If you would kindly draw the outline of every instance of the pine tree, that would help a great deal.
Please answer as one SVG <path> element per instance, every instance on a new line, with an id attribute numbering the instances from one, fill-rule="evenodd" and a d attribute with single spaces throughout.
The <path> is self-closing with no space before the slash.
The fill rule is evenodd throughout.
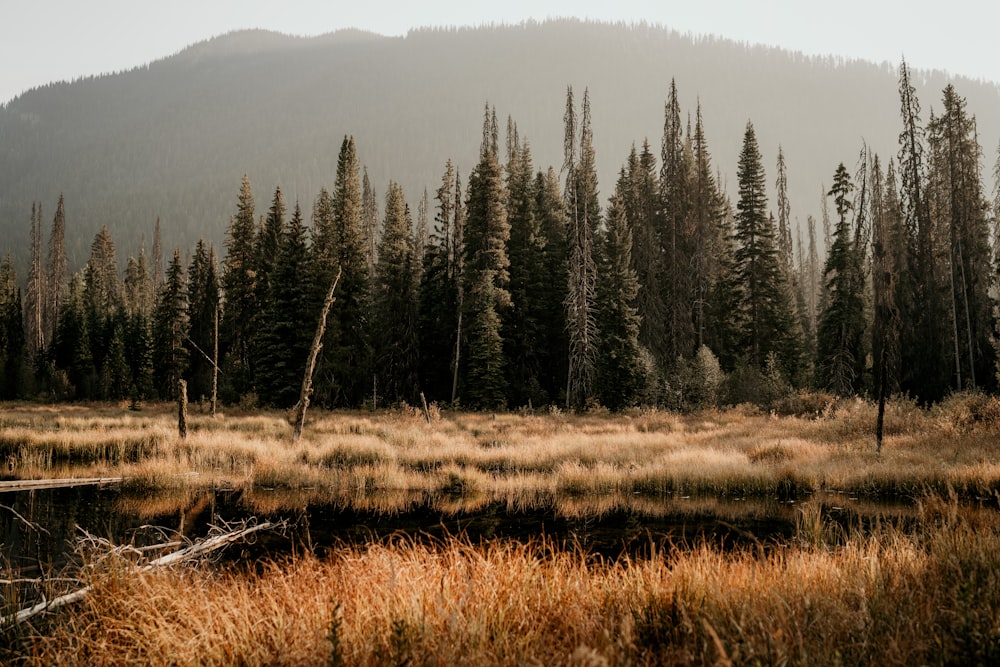
<path id="1" fill-rule="evenodd" d="M 901 201 L 908 238 L 908 245 L 906 290 L 899 302 L 902 320 L 906 323 L 901 342 L 901 389 L 926 402 L 935 401 L 942 397 L 949 383 L 946 323 L 950 322 L 945 304 L 946 293 L 940 280 L 940 258 L 935 249 L 935 238 L 926 191 L 927 180 L 925 132 L 920 120 L 920 108 L 915 89 L 910 80 L 909 70 L 905 62 L 901 63 L 899 87 L 903 128 L 899 137 L 899 166 Z"/>
<path id="2" fill-rule="evenodd" d="M 943 93 L 944 114 L 929 124 L 929 142 L 931 146 L 930 180 L 932 191 L 934 226 L 943 237 L 947 234 L 948 301 L 951 306 L 952 334 L 957 388 L 994 387 L 995 352 L 989 340 L 994 327 L 994 315 L 989 292 L 992 274 L 987 208 L 980 172 L 981 149 L 978 143 L 974 118 L 966 114 L 966 103 L 949 83 Z"/>
<path id="3" fill-rule="evenodd" d="M 777 223 L 779 260 L 787 272 L 791 272 L 793 266 L 792 257 L 792 244 L 790 210 L 790 204 L 787 191 L 787 168 L 782 147 L 779 144 L 777 162 L 777 177 L 776 182 L 778 217 Z"/>
<path id="4" fill-rule="evenodd" d="M 9 254 L 0 265 L 0 399 L 12 400 L 25 392 L 27 380 L 27 349 L 24 331 L 21 292 L 17 285 L 17 279 L 12 260 Z"/>
<path id="5" fill-rule="evenodd" d="M 623 196 L 624 191 L 629 189 L 628 177 L 623 169 L 615 194 L 609 201 L 600 270 L 601 280 L 598 286 L 597 301 L 599 340 L 596 373 L 597 394 L 602 404 L 612 410 L 619 410 L 639 403 L 645 386 L 641 350 L 639 342 L 640 318 L 634 303 L 638 292 L 638 283 L 631 259 L 632 237 Z"/>
<path id="6" fill-rule="evenodd" d="M 50 349 L 51 361 L 56 371 L 66 379 L 54 386 L 58 396 L 66 395 L 71 398 L 80 399 L 96 398 L 97 377 L 89 347 L 90 336 L 88 335 L 84 302 L 84 281 L 82 272 L 73 276 L 62 302 Z"/>
<path id="7" fill-rule="evenodd" d="M 420 383 L 429 400 L 447 402 L 450 398 L 453 376 L 451 365 L 457 321 L 457 284 L 452 275 L 454 260 L 452 250 L 455 199 L 454 195 L 455 173 L 452 161 L 447 160 L 441 184 L 436 192 L 437 211 L 433 230 L 429 235 L 419 292 L 420 303 L 418 328 L 420 348 Z"/>
<path id="8" fill-rule="evenodd" d="M 310 304 L 312 297 L 307 280 L 302 277 L 308 274 L 309 253 L 307 243 L 307 231 L 303 222 L 300 206 L 296 203 L 291 218 L 287 221 L 281 234 L 267 291 L 263 298 L 257 377 L 259 395 L 262 402 L 281 408 L 289 408 L 299 400 L 302 378 L 315 330 L 317 314 Z"/>
<path id="9" fill-rule="evenodd" d="M 188 269 L 189 300 L 188 307 L 189 333 L 187 343 L 190 349 L 190 362 L 188 394 L 194 398 L 211 396 L 214 370 L 215 324 L 220 308 L 220 289 L 214 248 L 207 246 L 203 239 L 199 239 Z"/>
<path id="10" fill-rule="evenodd" d="M 166 279 L 159 295 L 152 319 L 152 373 L 154 385 L 161 399 L 166 400 L 173 400 L 177 394 L 178 382 L 184 375 L 188 367 L 189 355 L 186 345 L 189 330 L 188 309 L 188 291 L 179 249 L 175 249 L 173 258 L 167 270 Z"/>
<path id="11" fill-rule="evenodd" d="M 419 350 L 417 336 L 417 284 L 410 214 L 400 185 L 390 181 L 386 197 L 383 231 L 379 245 L 373 294 L 374 319 L 375 373 L 380 393 L 391 402 L 414 401 L 418 392 L 418 359 Z"/>
<path id="12" fill-rule="evenodd" d="M 129 315 L 140 313 L 148 317 L 152 311 L 155 300 L 155 294 L 153 290 L 153 282 L 144 250 L 140 250 L 139 258 L 130 256 L 127 262 L 123 287 L 123 300 L 126 310 Z"/>
<path id="13" fill-rule="evenodd" d="M 364 242 L 369 275 L 374 277 L 377 258 L 377 249 L 380 241 L 379 224 L 378 226 L 379 215 L 376 194 L 370 183 L 366 166 L 363 171 L 362 186 L 362 226 L 364 230 Z"/>
<path id="14" fill-rule="evenodd" d="M 546 244 L 535 209 L 537 199 L 534 191 L 535 183 L 529 142 L 518 143 L 516 125 L 507 131 L 514 133 L 513 141 L 508 138 L 507 191 L 507 216 L 510 223 L 510 238 L 508 246 L 510 262 L 510 288 L 512 307 L 503 322 L 504 354 L 508 363 L 509 398 L 513 405 L 542 405 L 550 402 L 550 395 L 542 387 L 543 361 L 546 347 L 542 332 L 545 315 L 540 295 L 547 278 L 544 267 L 544 249 Z"/>
<path id="15" fill-rule="evenodd" d="M 65 211 L 63 194 L 60 194 L 50 233 L 48 250 L 47 277 L 48 297 L 44 314 L 44 331 L 54 331 L 61 314 L 63 301 L 66 293 L 66 283 L 68 276 L 68 264 L 65 246 Z"/>
<path id="16" fill-rule="evenodd" d="M 490 409 L 506 405 L 506 372 L 501 329 L 501 312 L 510 309 L 510 262 L 507 252 L 510 230 L 506 207 L 506 196 L 498 156 L 498 143 L 495 111 L 491 112 L 487 105 L 479 163 L 470 175 L 467 192 L 467 219 L 464 232 L 465 276 L 464 291 L 466 302 L 468 352 L 466 369 L 467 387 L 466 396 L 471 407 Z"/>
<path id="17" fill-rule="evenodd" d="M 316 393 L 321 403 L 328 405 L 360 405 L 368 392 L 372 355 L 370 336 L 371 288 L 364 222 L 364 195 L 360 178 L 360 166 L 353 137 L 344 137 L 340 150 L 333 194 L 327 203 L 322 193 L 316 205 L 313 251 L 313 299 L 310 306 L 313 316 L 319 313 L 325 294 L 339 269 L 341 274 L 335 307 L 329 313 L 321 357 L 317 369 Z"/>
<path id="18" fill-rule="evenodd" d="M 711 325 L 708 310 L 709 299 L 714 285 L 719 278 L 720 270 L 719 256 L 727 242 L 723 237 L 723 224 L 724 210 L 723 199 L 712 173 L 711 160 L 704 131 L 700 101 L 696 113 L 696 121 L 693 142 L 693 161 L 690 179 L 691 188 L 690 201 L 690 224 L 693 234 L 691 246 L 690 277 L 693 325 L 696 345 L 698 349 L 707 344 L 708 330 Z"/>
<path id="19" fill-rule="evenodd" d="M 544 240 L 542 251 L 542 273 L 544 277 L 534 296 L 541 318 L 541 332 L 538 344 L 541 388 L 554 403 L 561 395 L 564 403 L 569 354 L 567 334 L 566 307 L 568 280 L 567 214 L 558 175 L 553 167 L 549 167 L 545 173 L 537 173 L 535 180 L 535 211 L 539 233 Z"/>
<path id="20" fill-rule="evenodd" d="M 564 116 L 565 131 L 563 168 L 566 173 L 566 194 L 568 241 L 568 286 L 566 304 L 566 318 L 569 337 L 569 370 L 566 394 L 567 406 L 580 409 L 593 397 L 597 336 L 595 310 L 597 274 L 593 243 L 600 219 L 595 157 L 590 117 L 589 91 L 585 90 L 579 127 L 579 160 L 576 151 L 577 122 L 573 102 L 572 88 L 567 91 L 566 112 Z"/>
<path id="21" fill-rule="evenodd" d="M 259 311 L 257 302 L 256 231 L 254 216 L 254 200 L 249 179 L 244 175 L 239 194 L 236 215 L 231 218 L 226 240 L 227 254 L 224 261 L 222 282 L 225 294 L 225 306 L 221 328 L 222 346 L 224 350 L 224 380 L 229 400 L 234 400 L 253 390 L 253 371 L 254 315 Z"/>
<path id="22" fill-rule="evenodd" d="M 709 324 L 706 328 L 705 344 L 716 354 L 723 370 L 729 373 L 736 368 L 744 352 L 741 339 L 744 326 L 741 309 L 743 298 L 743 287 L 741 283 L 736 257 L 737 245 L 734 230 L 734 218 L 731 204 L 726 197 L 722 203 L 723 209 L 718 226 L 720 243 L 717 253 L 716 276 L 709 294 L 708 306 L 706 314 Z"/>
<path id="23" fill-rule="evenodd" d="M 752 124 L 748 122 L 738 166 L 739 199 L 737 205 L 735 236 L 738 246 L 735 254 L 736 272 L 743 291 L 738 317 L 742 325 L 742 342 L 749 364 L 762 370 L 769 356 L 775 354 L 783 371 L 789 378 L 797 372 L 798 360 L 790 292 L 779 263 L 773 218 L 768 216 L 765 177 L 760 153 Z"/>
<path id="24" fill-rule="evenodd" d="M 664 273 L 661 285 L 665 307 L 665 336 L 661 345 L 654 349 L 662 368 L 670 367 L 681 357 L 690 357 L 695 351 L 695 336 L 692 313 L 691 257 L 694 234 L 689 216 L 691 187 L 688 180 L 692 172 L 691 157 L 685 143 L 676 86 L 672 80 L 668 99 L 666 103 L 660 179 L 661 195 L 661 235 L 662 253 L 665 260 Z"/>
<path id="25" fill-rule="evenodd" d="M 161 233 L 160 218 L 157 217 L 154 224 L 153 243 L 152 247 L 151 292 L 149 296 L 150 309 L 162 287 L 164 280 L 164 276 L 163 255 Z"/>
<path id="26" fill-rule="evenodd" d="M 640 325 L 640 342 L 647 351 L 656 351 L 657 360 L 664 356 L 663 343 L 666 338 L 666 307 L 664 301 L 664 267 L 659 212 L 659 182 L 656 172 L 656 161 L 650 149 L 649 142 L 644 140 L 641 153 L 636 153 L 634 146 L 628 161 L 629 189 L 624 195 L 624 205 L 627 211 L 634 242 L 632 257 L 638 283 L 636 305 L 642 315 Z"/>
<path id="27" fill-rule="evenodd" d="M 901 324 L 897 298 L 905 246 L 900 249 L 899 244 L 906 243 L 892 162 L 884 179 L 879 159 L 876 155 L 871 164 L 872 212 L 872 247 L 871 276 L 873 308 L 871 335 L 873 394 L 880 400 L 897 392 L 899 385 L 899 352 Z"/>
<path id="28" fill-rule="evenodd" d="M 282 236 L 285 230 L 285 221 L 286 207 L 281 189 L 278 185 L 275 190 L 269 210 L 259 229 L 256 239 L 255 273 L 256 273 L 255 287 L 257 291 L 256 297 L 259 302 L 271 289 L 272 277 L 277 259 L 278 249 L 283 240 Z"/>
<path id="29" fill-rule="evenodd" d="M 862 267 L 849 216 L 853 206 L 850 196 L 855 187 L 847 170 L 841 162 L 836 171 L 830 196 L 834 198 L 837 217 L 832 243 L 824 270 L 826 306 L 819 318 L 817 349 L 819 381 L 821 385 L 840 395 L 861 394 L 865 364 L 863 337 L 865 329 Z"/>
<path id="30" fill-rule="evenodd" d="M 44 324 L 44 309 L 48 298 L 42 256 L 42 226 L 41 203 L 32 202 L 30 240 L 30 266 L 25 303 L 25 329 L 28 352 L 32 359 L 43 352 L 52 332 L 46 332 Z"/>
<path id="31" fill-rule="evenodd" d="M 84 287 L 83 296 L 89 346 L 96 372 L 99 378 L 98 397 L 107 398 L 121 398 L 106 395 L 114 381 L 122 371 L 121 358 L 110 359 L 110 354 L 115 335 L 114 318 L 123 307 L 121 289 L 119 285 L 114 243 L 106 226 L 102 226 L 91 245 L 91 254 L 84 271 Z M 121 378 L 117 378 L 117 384 L 121 383 Z"/>

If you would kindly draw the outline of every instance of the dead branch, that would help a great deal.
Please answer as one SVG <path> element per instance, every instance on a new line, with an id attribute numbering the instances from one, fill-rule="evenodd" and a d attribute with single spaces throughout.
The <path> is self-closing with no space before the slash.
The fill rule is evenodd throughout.
<path id="1" fill-rule="evenodd" d="M 140 573 L 202 557 L 229 544 L 243 540 L 256 532 L 284 527 L 285 522 L 265 522 L 232 531 L 214 536 L 174 552 L 167 554 L 136 568 L 134 573 Z M 49 600 L 45 600 L 11 615 L 0 617 L 0 627 L 21 623 L 41 613 L 59 608 L 81 600 L 93 590 L 94 586 L 90 584 L 70 593 Z M 107 541 L 85 533 L 84 540 L 96 544 L 107 544 Z M 139 553 L 139 549 L 132 548 L 112 547 L 113 552 L 119 555 L 129 550 Z"/>

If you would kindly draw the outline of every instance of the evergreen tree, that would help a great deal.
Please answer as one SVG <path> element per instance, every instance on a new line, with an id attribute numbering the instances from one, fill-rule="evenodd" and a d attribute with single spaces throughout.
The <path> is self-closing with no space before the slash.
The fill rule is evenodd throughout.
<path id="1" fill-rule="evenodd" d="M 610 200 L 606 219 L 607 229 L 604 239 L 600 270 L 601 280 L 598 286 L 597 301 L 599 341 L 596 371 L 598 397 L 603 405 L 613 410 L 619 410 L 639 403 L 645 384 L 639 340 L 640 318 L 634 303 L 638 292 L 638 283 L 631 259 L 632 237 L 623 196 L 623 192 L 629 188 L 628 178 L 623 168 L 615 195 Z"/>
<path id="2" fill-rule="evenodd" d="M 996 387 L 994 377 L 995 355 L 990 341 L 994 325 L 994 313 L 989 293 L 992 277 L 987 205 L 983 191 L 979 165 L 982 152 L 978 142 L 974 117 L 967 116 L 965 100 L 958 95 L 952 85 L 947 85 L 943 95 L 943 115 L 930 123 L 928 128 L 931 151 L 930 175 L 933 224 L 943 238 L 947 234 L 948 298 L 951 308 L 953 363 L 956 373 L 956 388 Z"/>
<path id="3" fill-rule="evenodd" d="M 568 286 L 566 304 L 566 318 L 569 337 L 569 370 L 566 394 L 567 406 L 582 409 L 593 396 L 593 389 L 597 336 L 595 309 L 597 274 L 593 243 L 600 219 L 595 157 L 590 117 L 589 91 L 585 90 L 579 127 L 579 160 L 576 151 L 577 123 L 573 101 L 572 88 L 567 91 L 566 112 L 564 116 L 565 133 L 564 148 L 565 159 L 563 168 L 566 173 L 566 199 L 568 235 Z"/>
<path id="4" fill-rule="evenodd" d="M 140 313 L 148 317 L 153 308 L 156 294 L 153 289 L 153 280 L 150 273 L 147 259 L 144 250 L 141 250 L 138 258 L 130 256 L 127 262 L 123 287 L 123 303 L 128 314 Z"/>
<path id="5" fill-rule="evenodd" d="M 324 297 L 337 272 L 341 271 L 336 304 L 329 314 L 322 353 L 317 369 L 316 391 L 320 402 L 329 405 L 359 405 L 368 393 L 372 352 L 369 331 L 371 307 L 371 278 L 369 271 L 364 222 L 364 204 L 359 162 L 353 137 L 344 137 L 340 151 L 333 194 L 327 198 L 323 191 L 314 209 L 315 228 L 312 257 L 314 271 L 311 313 L 318 314 Z"/>
<path id="6" fill-rule="evenodd" d="M 428 400 L 446 402 L 450 400 L 453 376 L 451 365 L 457 321 L 457 283 L 453 276 L 454 262 L 452 241 L 454 236 L 455 172 L 452 162 L 448 159 L 440 186 L 436 192 L 437 211 L 433 230 L 429 235 L 429 242 L 424 254 L 424 265 L 419 291 L 420 302 L 418 327 L 420 347 L 420 383 L 426 393 Z"/>
<path id="7" fill-rule="evenodd" d="M 707 330 L 711 326 L 707 308 L 714 284 L 719 279 L 720 267 L 719 258 L 727 241 L 723 238 L 723 224 L 724 210 L 723 199 L 712 172 L 711 161 L 703 126 L 700 101 L 696 113 L 696 122 L 693 140 L 693 161 L 690 179 L 691 190 L 690 199 L 690 224 L 693 234 L 691 246 L 690 273 L 689 279 L 691 292 L 693 325 L 696 345 L 699 349 L 707 343 Z"/>
<path id="8" fill-rule="evenodd" d="M 65 246 L 65 212 L 63 195 L 60 194 L 50 233 L 48 250 L 47 277 L 48 297 L 44 313 L 44 330 L 54 332 L 56 324 L 62 313 L 62 305 L 66 290 L 66 283 L 68 275 L 68 264 Z"/>
<path id="9" fill-rule="evenodd" d="M 786 377 L 792 377 L 798 370 L 798 351 L 794 333 L 794 322 L 790 292 L 779 262 L 773 217 L 768 217 L 764 170 L 753 126 L 748 122 L 738 166 L 739 199 L 737 205 L 735 236 L 738 246 L 735 253 L 736 271 L 743 292 L 738 316 L 742 326 L 742 342 L 749 364 L 762 370 L 768 357 L 775 354 Z"/>
<path id="10" fill-rule="evenodd" d="M 899 169 L 902 207 L 908 238 L 905 290 L 899 301 L 902 320 L 906 323 L 901 340 L 901 389 L 926 402 L 937 400 L 942 397 L 949 383 L 946 323 L 950 322 L 945 304 L 945 292 L 939 277 L 942 273 L 939 254 L 935 249 L 935 238 L 926 191 L 927 178 L 925 132 L 920 120 L 920 106 L 905 61 L 901 64 L 899 88 L 903 126 L 899 139 Z"/>
<path id="11" fill-rule="evenodd" d="M 664 267 L 659 212 L 659 183 L 656 173 L 656 161 L 650 149 L 648 141 L 644 141 L 640 155 L 633 146 L 628 162 L 629 188 L 624 194 L 624 203 L 634 241 L 632 259 L 638 282 L 636 305 L 642 315 L 640 325 L 640 343 L 649 351 L 655 350 L 657 359 L 664 360 L 663 343 L 666 339 L 666 307 L 664 301 Z"/>
<path id="12" fill-rule="evenodd" d="M 364 242 L 369 276 L 375 276 L 375 265 L 377 261 L 377 250 L 380 240 L 380 236 L 378 224 L 379 216 L 376 194 L 370 183 L 366 166 L 363 171 L 362 186 L 362 226 L 364 230 Z"/>
<path id="13" fill-rule="evenodd" d="M 679 357 L 690 357 L 695 351 L 695 334 L 693 325 L 691 271 L 693 231 L 689 214 L 691 187 L 688 180 L 692 172 L 691 156 L 685 145 L 676 85 L 672 80 L 666 105 L 660 179 L 661 195 L 661 233 L 662 253 L 665 260 L 664 274 L 661 286 L 665 308 L 665 336 L 661 345 L 654 349 L 662 369 L 672 366 Z"/>
<path id="14" fill-rule="evenodd" d="M 215 345 L 216 319 L 220 311 L 220 289 L 214 248 L 207 246 L 204 240 L 200 238 L 188 269 L 188 280 L 189 292 L 188 309 L 189 331 L 187 343 L 190 350 L 190 361 L 188 395 L 194 398 L 211 396 L 214 368 L 213 357 Z"/>
<path id="15" fill-rule="evenodd" d="M 255 279 L 256 297 L 259 303 L 268 294 L 272 287 L 271 283 L 277 260 L 278 250 L 283 240 L 282 236 L 285 230 L 285 219 L 286 209 L 281 188 L 277 186 L 273 196 L 271 205 L 266 216 L 259 226 L 259 231 L 256 237 Z"/>
<path id="16" fill-rule="evenodd" d="M 303 374 L 315 331 L 318 314 L 310 306 L 311 296 L 308 283 L 301 278 L 307 271 L 309 252 L 306 239 L 307 231 L 303 222 L 300 206 L 296 203 L 292 215 L 281 233 L 267 292 L 263 299 L 257 377 L 257 386 L 262 403 L 288 409 L 299 399 Z"/>
<path id="17" fill-rule="evenodd" d="M 253 371 L 254 315 L 258 312 L 257 295 L 256 239 L 254 215 L 254 200 L 249 179 L 244 175 L 239 195 L 236 215 L 231 218 L 227 234 L 227 254 L 224 260 L 222 281 L 225 295 L 225 304 L 221 329 L 222 347 L 224 351 L 224 380 L 229 400 L 235 400 L 253 389 Z"/>
<path id="18" fill-rule="evenodd" d="M 468 326 L 467 387 L 466 396 L 471 407 L 490 409 L 506 405 L 506 373 L 501 330 L 501 312 L 511 308 L 511 297 L 508 289 L 510 281 L 510 262 L 507 252 L 510 230 L 505 203 L 506 196 L 498 156 L 496 115 L 487 108 L 484 119 L 483 139 L 479 162 L 470 176 L 467 192 L 467 221 L 464 232 L 465 278 L 465 292 Z"/>
<path id="19" fill-rule="evenodd" d="M 113 318 L 122 307 L 121 290 L 119 285 L 114 243 L 106 226 L 102 226 L 91 245 L 91 254 L 84 271 L 84 308 L 89 338 L 89 346 L 96 371 L 100 379 L 100 396 L 104 398 L 104 393 L 111 381 L 112 369 L 106 368 L 115 332 Z"/>
<path id="20" fill-rule="evenodd" d="M 859 250 L 855 247 L 854 234 L 848 215 L 853 207 L 850 196 L 854 186 L 847 170 L 841 162 L 836 171 L 830 196 L 834 198 L 837 220 L 831 246 L 824 271 L 826 306 L 819 318 L 817 348 L 819 380 L 821 385 L 840 395 L 859 394 L 863 389 L 863 374 L 865 366 L 863 339 L 865 328 L 864 313 L 863 276 Z"/>
<path id="21" fill-rule="evenodd" d="M 0 265 L 0 399 L 9 400 L 24 394 L 27 380 L 27 349 L 24 331 L 21 294 L 10 255 Z"/>
<path id="22" fill-rule="evenodd" d="M 152 251 L 152 267 L 151 271 L 152 281 L 152 288 L 149 296 L 150 312 L 162 287 L 164 280 L 164 274 L 163 255 L 161 235 L 160 219 L 158 216 L 155 221 L 154 227 Z"/>
<path id="23" fill-rule="evenodd" d="M 509 398 L 513 405 L 541 405 L 550 402 L 550 395 L 542 386 L 543 362 L 546 347 L 543 336 L 545 314 L 540 296 L 547 278 L 544 265 L 545 239 L 535 210 L 536 198 L 530 147 L 526 140 L 518 144 L 516 126 L 513 126 L 514 140 L 509 142 L 507 173 L 507 216 L 510 223 L 510 238 L 508 246 L 510 262 L 510 288 L 512 307 L 503 322 L 504 355 L 507 359 Z"/>
<path id="24" fill-rule="evenodd" d="M 785 269 L 790 273 L 793 265 L 792 258 L 792 244 L 790 210 L 790 204 L 787 191 L 787 168 L 782 147 L 779 144 L 777 162 L 777 177 L 776 182 L 778 217 L 777 223 L 779 260 Z"/>
<path id="25" fill-rule="evenodd" d="M 379 243 L 373 295 L 374 316 L 375 376 L 381 395 L 391 402 L 414 401 L 417 395 L 418 349 L 417 332 L 417 288 L 410 214 L 400 185 L 390 181 L 386 196 L 383 232 Z"/>
<path id="26" fill-rule="evenodd" d="M 535 212 L 539 233 L 544 242 L 542 249 L 542 273 L 544 277 L 537 289 L 535 296 L 541 324 L 540 338 L 535 342 L 538 348 L 541 389 L 554 401 L 562 395 L 563 402 L 568 368 L 569 352 L 567 335 L 566 307 L 568 279 L 567 214 L 558 175 L 550 166 L 544 174 L 538 173 L 535 179 Z"/>
<path id="27" fill-rule="evenodd" d="M 744 295 L 737 258 L 737 244 L 734 229 L 734 218 L 731 204 L 726 198 L 723 202 L 723 210 L 718 223 L 720 244 L 716 255 L 717 261 L 715 280 L 710 290 L 706 315 L 709 324 L 706 328 L 705 336 L 706 346 L 716 353 L 723 371 L 730 372 L 736 368 L 744 351 L 741 345 L 744 326 L 742 308 Z"/>
<path id="28" fill-rule="evenodd" d="M 152 373 L 154 385 L 162 400 L 172 400 L 177 396 L 178 382 L 184 375 L 189 365 L 189 354 L 185 343 L 188 337 L 189 326 L 188 313 L 188 291 L 179 249 L 175 249 L 173 258 L 167 270 L 166 279 L 160 293 L 153 313 L 152 334 Z"/>
<path id="29" fill-rule="evenodd" d="M 44 310 L 48 297 L 42 261 L 42 226 L 41 203 L 32 202 L 30 240 L 30 267 L 24 308 L 25 312 L 25 329 L 28 352 L 33 359 L 44 351 L 47 342 L 51 337 L 51 333 L 46 331 L 44 325 Z"/>
<path id="30" fill-rule="evenodd" d="M 873 311 L 871 334 L 873 393 L 877 398 L 892 395 L 899 390 L 899 352 L 901 324 L 897 296 L 905 249 L 905 236 L 892 162 L 884 179 L 879 160 L 876 155 L 871 164 L 872 212 L 872 249 L 871 272 Z"/>
<path id="31" fill-rule="evenodd" d="M 77 399 L 88 399 L 96 397 L 97 377 L 89 347 L 90 336 L 88 335 L 84 302 L 84 281 L 82 273 L 74 274 L 62 303 L 50 350 L 51 360 L 55 370 L 64 379 L 54 386 L 57 396 L 65 396 Z"/>

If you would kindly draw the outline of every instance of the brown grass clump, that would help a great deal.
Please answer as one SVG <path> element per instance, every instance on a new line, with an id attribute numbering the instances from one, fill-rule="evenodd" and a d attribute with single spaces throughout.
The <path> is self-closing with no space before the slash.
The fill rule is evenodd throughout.
<path id="1" fill-rule="evenodd" d="M 480 665 L 563 664 L 611 665 L 752 664 L 829 665 L 996 664 L 1000 656 L 1000 535 L 995 514 L 962 514 L 954 502 L 933 497 L 922 504 L 922 529 L 912 534 L 883 528 L 870 535 L 842 534 L 838 548 L 825 541 L 795 543 L 763 554 L 755 550 L 724 552 L 708 545 L 611 563 L 542 543 L 473 545 L 456 538 L 437 545 L 398 540 L 363 546 L 344 546 L 323 560 L 309 554 L 251 569 L 181 568 L 134 575 L 113 567 L 94 575 L 94 594 L 40 626 L 10 637 L 6 656 L 23 664 L 352 665 L 415 664 Z"/>
<path id="2" fill-rule="evenodd" d="M 278 411 L 224 416 L 192 415 L 188 439 L 178 439 L 173 405 L 150 406 L 140 413 L 113 406 L 69 406 L 64 409 L 25 404 L 6 405 L 0 419 L 0 471 L 10 479 L 124 476 L 135 490 L 178 487 L 359 489 L 363 494 L 401 489 L 496 495 L 501 492 L 517 498 L 532 494 L 570 493 L 723 494 L 730 496 L 799 496 L 817 491 L 836 490 L 875 495 L 917 495 L 929 488 L 943 493 L 950 487 L 967 497 L 990 497 L 1000 490 L 1000 398 L 972 393 L 955 395 L 933 409 L 922 409 L 909 399 L 895 398 L 886 406 L 884 451 L 876 456 L 874 443 L 875 405 L 860 399 L 836 399 L 824 394 L 802 394 L 779 406 L 788 417 L 747 406 L 687 414 L 640 409 L 616 415 L 595 411 L 584 414 L 472 413 L 436 412 L 428 423 L 420 410 L 407 409 L 375 413 L 316 411 L 301 440 L 292 444 L 288 422 Z"/>

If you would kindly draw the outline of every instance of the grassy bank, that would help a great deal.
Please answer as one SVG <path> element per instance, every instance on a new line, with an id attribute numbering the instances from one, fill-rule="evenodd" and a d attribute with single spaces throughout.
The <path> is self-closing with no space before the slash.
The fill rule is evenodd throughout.
<path id="1" fill-rule="evenodd" d="M 125 476 L 127 485 L 138 490 L 193 486 L 316 489 L 361 495 L 403 490 L 456 495 L 526 496 L 535 493 L 580 494 L 702 494 L 736 496 L 793 496 L 832 489 L 867 495 L 916 495 L 928 489 L 944 492 L 953 488 L 963 497 L 989 497 L 1000 490 L 1000 399 L 963 394 L 932 410 L 921 410 L 906 400 L 888 405 L 883 453 L 876 456 L 874 439 L 875 407 L 860 400 L 829 402 L 799 415 L 779 416 L 741 408 L 684 415 L 649 410 L 617 415 L 433 413 L 430 423 L 412 409 L 374 413 L 313 413 L 302 440 L 292 444 L 290 426 L 282 413 L 227 414 L 216 418 L 194 413 L 188 439 L 179 440 L 172 406 L 153 406 L 136 413 L 118 406 L 6 404 L 0 412 L 0 469 L 8 479 L 35 479 L 64 476 Z"/>
<path id="2" fill-rule="evenodd" d="M 991 514 L 962 515 L 955 503 L 932 499 L 920 504 L 921 530 L 904 533 L 890 528 L 838 537 L 836 547 L 818 531 L 780 550 L 722 552 L 708 545 L 614 564 L 536 544 L 495 543 L 479 547 L 457 540 L 431 545 L 401 541 L 346 547 L 323 559 L 307 554 L 253 568 L 181 568 L 135 575 L 107 563 L 90 575 L 96 589 L 88 599 L 31 628 L 7 635 L 12 654 L 24 664 L 204 664 L 513 665 L 780 664 L 829 665 L 996 664 L 1000 657 L 1000 526 Z"/>

